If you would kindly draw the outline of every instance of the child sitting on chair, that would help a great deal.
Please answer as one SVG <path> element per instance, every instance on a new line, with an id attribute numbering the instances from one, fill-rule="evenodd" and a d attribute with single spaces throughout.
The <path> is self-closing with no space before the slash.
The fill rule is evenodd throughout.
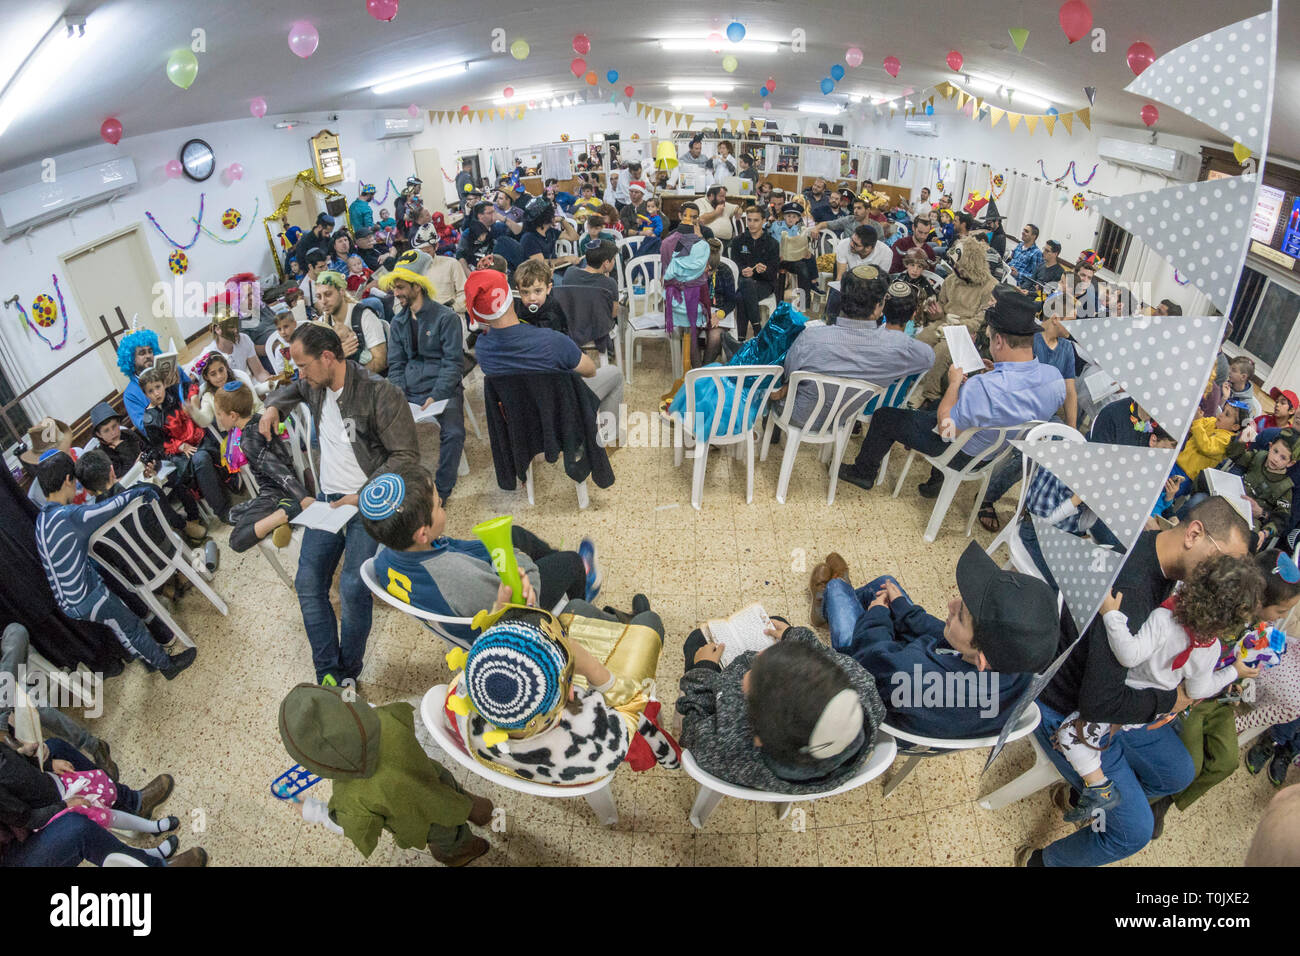
<path id="1" fill-rule="evenodd" d="M 521 263 L 515 271 L 515 283 L 520 295 L 521 307 L 518 311 L 519 318 L 531 325 L 543 328 L 548 328 L 568 335 L 567 317 L 553 294 L 552 273 L 551 267 L 541 260 L 528 259 Z"/>
<path id="2" fill-rule="evenodd" d="M 230 508 L 230 519 L 234 525 L 230 538 L 231 549 L 238 553 L 248 550 L 269 534 L 278 549 L 289 544 L 292 530 L 290 522 L 315 500 L 297 477 L 289 450 L 280 438 L 263 439 L 258 428 L 261 413 L 252 390 L 243 382 L 229 382 L 215 395 L 215 414 L 218 426 L 226 435 L 223 459 L 235 473 L 246 464 L 251 468 L 260 490 L 255 498 Z"/>
<path id="3" fill-rule="evenodd" d="M 1131 633 L 1118 595 L 1112 592 L 1100 608 L 1111 649 L 1119 663 L 1129 668 L 1125 685 L 1136 690 L 1173 690 L 1183 684 L 1186 694 L 1196 700 L 1214 697 L 1239 678 L 1256 677 L 1259 669 L 1240 663 L 1215 671 L 1222 654 L 1221 639 L 1236 638 L 1253 620 L 1265 591 L 1261 572 L 1251 563 L 1222 553 L 1201 562 L 1179 590 L 1152 612 L 1136 634 Z M 1101 752 L 1114 734 L 1151 724 L 1118 725 L 1084 720 L 1077 711 L 1062 720 L 1053 742 L 1085 784 L 1077 805 L 1065 814 L 1066 822 L 1088 822 L 1096 811 L 1107 811 L 1120 805 L 1121 794 L 1102 768 Z M 1178 716 L 1171 713 L 1157 723 L 1166 723 Z"/>
<path id="4" fill-rule="evenodd" d="M 216 440 L 193 421 L 173 391 L 165 387 L 162 375 L 152 368 L 140 374 L 138 381 L 149 403 L 142 416 L 143 434 L 153 456 L 160 460 L 164 457 L 175 466 L 177 482 L 190 494 L 181 494 L 187 520 L 197 521 L 200 515 L 194 500 L 200 495 L 221 520 L 228 520 L 229 496 L 216 469 L 219 458 L 219 446 Z"/>
<path id="5" fill-rule="evenodd" d="M 291 312 L 278 313 L 275 320 L 275 330 L 267 339 L 265 345 L 266 356 L 271 365 L 274 377 L 272 381 L 273 387 L 284 385 L 294 380 L 298 374 L 290 355 L 290 343 L 293 334 L 300 323 L 297 317 Z"/>
<path id="6" fill-rule="evenodd" d="M 816 278 L 816 264 L 807 232 L 804 228 L 804 208 L 799 202 L 787 202 L 781 208 L 782 221 L 772 224 L 769 230 L 780 246 L 780 268 L 795 276 L 799 287 L 804 293 L 805 308 L 810 300 L 813 282 Z"/>
<path id="7" fill-rule="evenodd" d="M 1226 456 L 1228 447 L 1240 433 L 1242 443 L 1249 445 L 1254 439 L 1254 431 L 1249 419 L 1249 406 L 1232 398 L 1220 410 L 1216 417 L 1201 417 L 1192 422 L 1184 447 L 1178 456 L 1170 477 L 1180 479 L 1180 486 L 1175 498 L 1187 494 L 1202 471 L 1217 466 Z"/>
<path id="8" fill-rule="evenodd" d="M 214 395 L 229 382 L 235 381 L 242 382 L 253 388 L 252 380 L 244 371 L 232 369 L 225 355 L 215 350 L 204 354 L 193 366 L 193 371 L 198 380 L 191 388 L 186 407 L 190 417 L 195 424 L 205 429 L 214 424 Z M 263 403 L 254 393 L 255 409 L 258 414 L 263 410 Z"/>

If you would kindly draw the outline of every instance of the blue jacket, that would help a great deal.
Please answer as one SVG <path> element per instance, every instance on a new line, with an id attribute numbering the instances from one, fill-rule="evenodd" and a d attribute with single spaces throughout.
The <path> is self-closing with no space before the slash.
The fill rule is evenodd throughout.
<path id="1" fill-rule="evenodd" d="M 887 606 L 869 607 L 858 620 L 847 652 L 874 677 L 890 725 L 919 735 L 943 738 L 967 738 L 998 734 L 1010 711 L 1033 677 L 1029 674 L 1006 674 L 988 671 L 982 673 L 965 661 L 943 638 L 945 624 L 902 595 Z"/>
<path id="2" fill-rule="evenodd" d="M 149 407 L 149 402 L 138 382 L 138 377 L 133 377 L 123 391 L 123 398 L 126 411 L 137 431 L 143 432 L 143 418 L 145 410 Z M 178 399 L 184 404 L 186 394 L 192 381 L 183 368 L 178 368 L 180 383 L 176 386 Z"/>

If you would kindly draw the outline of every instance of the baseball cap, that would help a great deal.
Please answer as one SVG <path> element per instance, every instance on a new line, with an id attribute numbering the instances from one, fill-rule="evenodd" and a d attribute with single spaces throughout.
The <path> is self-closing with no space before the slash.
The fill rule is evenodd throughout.
<path id="1" fill-rule="evenodd" d="M 478 269 L 471 273 L 466 281 L 465 288 L 466 306 L 471 318 L 481 322 L 491 322 L 503 316 L 512 306 L 512 298 L 507 277 L 494 269 Z"/>
<path id="2" fill-rule="evenodd" d="M 1033 576 L 1000 568 L 978 543 L 972 541 L 959 559 L 956 570 L 957 585 L 962 598 L 973 618 L 976 642 L 992 670 L 1009 673 L 1041 673 L 1052 662 L 1058 643 L 1059 623 L 1055 593 L 1044 581 Z"/>

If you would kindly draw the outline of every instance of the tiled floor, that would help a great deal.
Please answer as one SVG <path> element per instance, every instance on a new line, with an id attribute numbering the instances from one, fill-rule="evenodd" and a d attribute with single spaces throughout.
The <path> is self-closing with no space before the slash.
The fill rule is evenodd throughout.
<path id="1" fill-rule="evenodd" d="M 590 509 L 579 513 L 573 488 L 558 465 L 536 467 L 537 505 L 495 487 L 489 447 L 470 433 L 467 450 L 472 473 L 458 485 L 450 512 L 449 534 L 464 537 L 484 517 L 506 513 L 556 546 L 573 547 L 586 534 L 600 545 L 606 576 L 602 602 L 628 606 L 633 592 L 645 591 L 667 625 L 667 640 L 659 671 L 659 694 L 669 709 L 677 697 L 682 641 L 699 620 L 760 600 L 767 610 L 806 624 L 808 570 L 829 550 L 845 555 L 855 581 L 892 572 L 918 601 L 939 614 L 954 592 L 953 567 L 967 540 L 963 532 L 974 489 L 962 491 L 934 546 L 920 538 L 932 504 L 916 495 L 917 473 L 896 501 L 880 488 L 869 493 L 841 484 L 834 507 L 826 505 L 826 473 L 808 448 L 799 456 L 786 505 L 774 501 L 779 456 L 756 466 L 754 503 L 745 505 L 745 464 L 716 453 L 710 457 L 702 511 L 690 508 L 690 462 L 675 470 L 670 448 L 623 448 L 611 456 L 618 481 L 608 490 L 592 488 Z M 474 777 L 467 785 L 505 808 L 505 832 L 487 832 L 494 850 L 476 864 L 604 865 L 621 862 L 670 865 L 1010 865 L 1014 848 L 1029 839 L 1043 844 L 1070 831 L 1052 811 L 1045 791 L 996 812 L 982 811 L 974 801 L 1029 766 L 1030 748 L 1017 743 L 981 778 L 986 751 L 958 753 L 924 761 L 887 800 L 880 780 L 826 801 L 801 804 L 782 822 L 773 806 L 724 800 L 700 832 L 687 819 L 696 788 L 682 772 L 621 773 L 612 785 L 621 818 L 615 828 L 601 828 L 583 801 L 524 797 Z M 231 606 L 224 619 L 194 591 L 183 600 L 179 616 L 200 648 L 196 664 L 170 684 L 134 665 L 107 685 L 105 716 L 93 723 L 110 742 L 126 783 L 138 786 L 161 770 L 175 774 L 176 789 L 165 810 L 183 818 L 182 847 L 203 844 L 215 865 L 353 865 L 366 862 L 347 840 L 300 820 L 293 807 L 270 796 L 270 782 L 292 764 L 279 741 L 275 715 L 285 692 L 313 675 L 297 602 L 256 550 L 238 557 L 225 549 L 226 530 L 215 532 L 224 550 L 215 585 Z M 1184 814 L 1171 810 L 1164 838 L 1131 859 L 1135 865 L 1240 865 L 1256 822 L 1273 791 L 1266 781 L 1240 770 Z M 442 646 L 409 617 L 378 604 L 361 684 L 371 701 L 418 700 L 429 687 L 449 679 Z M 629 409 L 651 412 L 667 383 L 666 348 L 649 343 L 627 398 Z M 398 850 L 385 835 L 369 864 L 436 865 L 427 853 Z M 429 429 L 423 450 L 426 463 L 436 462 L 436 433 Z M 291 575 L 296 561 L 296 542 L 281 557 Z M 903 461 L 896 449 L 891 464 L 894 478 Z M 471 394 L 482 421 L 481 390 Z M 976 541 L 991 540 L 976 525 Z M 326 781 L 313 794 L 327 796 Z"/>

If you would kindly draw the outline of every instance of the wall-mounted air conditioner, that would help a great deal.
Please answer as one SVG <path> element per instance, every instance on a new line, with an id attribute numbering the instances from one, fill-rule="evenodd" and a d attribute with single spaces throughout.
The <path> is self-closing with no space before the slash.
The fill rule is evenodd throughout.
<path id="1" fill-rule="evenodd" d="M 931 117 L 910 117 L 905 120 L 905 132 L 913 135 L 935 137 L 939 135 L 936 121 Z"/>
<path id="2" fill-rule="evenodd" d="M 69 215 L 78 210 L 111 200 L 134 186 L 138 182 L 134 163 L 130 158 L 124 157 L 81 169 L 66 172 L 58 167 L 54 182 L 38 182 L 0 195 L 0 238 L 6 239 L 39 225 Z"/>
<path id="3" fill-rule="evenodd" d="M 413 117 L 405 113 L 392 115 L 382 114 L 375 118 L 373 128 L 375 140 L 385 140 L 407 138 L 412 137 L 423 132 L 425 128 L 425 116 L 422 112 Z"/>
<path id="4" fill-rule="evenodd" d="M 1098 154 L 1101 159 L 1113 163 L 1159 174 L 1175 180 L 1190 182 L 1196 180 L 1199 174 L 1200 163 L 1198 158 L 1187 152 L 1154 144 L 1110 138 L 1100 138 L 1098 145 Z"/>

